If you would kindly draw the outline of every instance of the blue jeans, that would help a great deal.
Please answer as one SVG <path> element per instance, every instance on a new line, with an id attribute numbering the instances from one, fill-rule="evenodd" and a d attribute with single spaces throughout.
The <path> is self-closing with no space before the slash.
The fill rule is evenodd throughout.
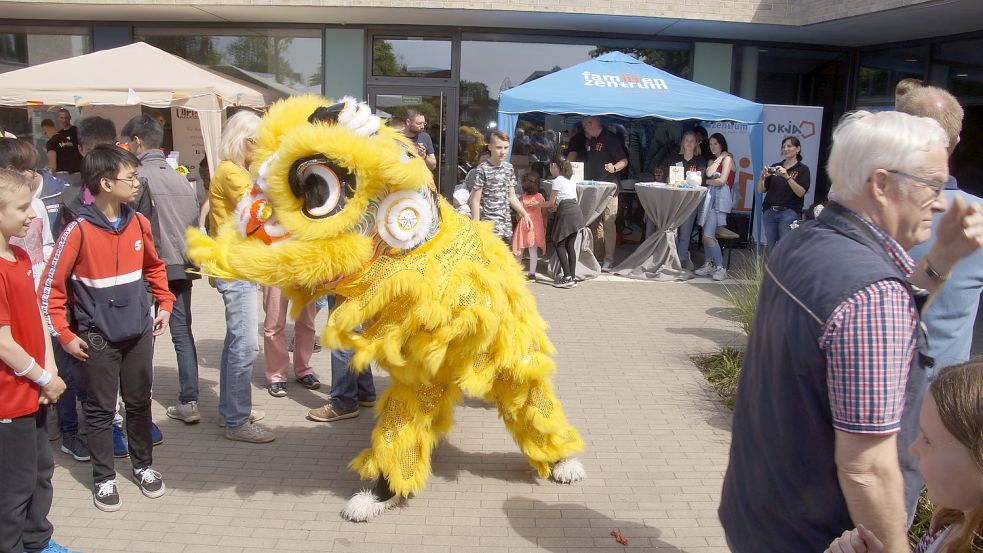
<path id="1" fill-rule="evenodd" d="M 769 252 L 773 249 L 781 239 L 791 231 L 790 225 L 799 218 L 799 214 L 795 211 L 791 209 L 787 209 L 780 211 L 776 211 L 770 208 L 767 208 L 763 211 L 762 222 Z"/>
<path id="2" fill-rule="evenodd" d="M 714 263 L 718 268 L 724 266 L 722 251 L 718 241 L 716 241 L 716 230 L 720 223 L 721 218 L 726 219 L 726 214 L 720 213 L 713 209 L 711 209 L 707 216 L 702 231 L 704 250 L 706 260 Z M 712 245 L 707 243 L 712 241 Z"/>
<path id="3" fill-rule="evenodd" d="M 357 375 L 348 368 L 353 354 L 351 350 L 332 350 L 331 355 L 332 381 L 330 395 L 331 403 L 343 411 L 351 411 L 357 409 L 357 397 L 376 397 L 376 392 L 371 372 L 369 368 Z M 337 306 L 335 296 L 328 296 L 328 306 L 331 311 Z"/>
<path id="4" fill-rule="evenodd" d="M 65 391 L 59 398 L 56 404 L 59 431 L 64 435 L 70 435 L 77 434 L 79 429 L 78 416 L 76 408 L 76 401 L 85 403 L 87 396 L 78 374 L 80 362 L 75 358 L 66 352 L 57 340 L 53 338 L 52 343 L 54 356 L 59 375 L 67 385 Z"/>
<path id="5" fill-rule="evenodd" d="M 169 290 L 175 295 L 175 301 L 169 323 L 170 332 L 176 353 L 180 390 L 178 398 L 181 403 L 186 403 L 198 400 L 198 364 L 196 347 L 192 329 L 191 297 L 193 280 L 182 279 L 168 281 Z"/>
<path id="6" fill-rule="evenodd" d="M 677 251 L 680 262 L 685 263 L 690 260 L 690 255 L 689 251 L 690 239 L 695 223 L 696 216 L 699 209 L 698 206 L 680 225 L 677 230 Z"/>
<path id="7" fill-rule="evenodd" d="M 244 281 L 227 281 L 215 279 L 216 286 L 223 298 L 227 328 L 221 357 L 219 413 L 228 428 L 237 428 L 247 421 L 251 410 L 251 381 L 252 365 L 258 352 L 258 288 L 256 284 Z"/>

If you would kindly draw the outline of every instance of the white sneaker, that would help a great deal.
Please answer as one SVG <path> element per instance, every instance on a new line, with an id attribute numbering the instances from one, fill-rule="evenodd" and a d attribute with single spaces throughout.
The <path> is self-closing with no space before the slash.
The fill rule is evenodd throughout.
<path id="1" fill-rule="evenodd" d="M 715 270 L 712 275 L 712 279 L 716 281 L 722 281 L 727 279 L 727 271 L 724 267 L 720 267 Z"/>
<path id="2" fill-rule="evenodd" d="M 715 272 L 715 266 L 710 262 L 706 262 L 704 265 L 694 271 L 694 274 L 698 276 L 709 276 Z"/>
<path id="3" fill-rule="evenodd" d="M 601 266 L 601 271 L 604 272 L 611 272 L 613 265 L 612 263 L 608 261 L 604 261 Z"/>

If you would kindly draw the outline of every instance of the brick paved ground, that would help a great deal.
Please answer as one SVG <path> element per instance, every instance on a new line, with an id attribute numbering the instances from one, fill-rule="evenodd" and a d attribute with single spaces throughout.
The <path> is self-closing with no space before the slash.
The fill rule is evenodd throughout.
<path id="1" fill-rule="evenodd" d="M 169 553 L 290 551 L 425 552 L 575 552 L 622 549 L 609 533 L 618 528 L 629 541 L 628 551 L 725 552 L 726 548 L 715 512 L 729 443 L 729 416 L 687 357 L 741 341 L 741 334 L 729 317 L 722 285 L 707 283 L 648 283 L 606 278 L 563 291 L 541 284 L 532 288 L 560 351 L 555 385 L 571 421 L 589 444 L 583 457 L 589 479 L 571 487 L 536 478 L 505 431 L 494 410 L 473 399 L 456 410 L 457 427 L 436 451 L 430 486 L 405 507 L 364 525 L 345 522 L 337 514 L 359 481 L 345 465 L 366 444 L 373 421 L 365 410 L 359 418 L 330 425 L 305 421 L 306 410 L 324 403 L 326 389 L 312 392 L 291 384 L 288 398 L 274 398 L 265 393 L 261 355 L 253 377 L 255 407 L 267 411 L 265 423 L 279 434 L 274 444 L 254 445 L 226 441 L 217 424 L 218 361 L 225 328 L 220 296 L 205 284 L 196 286 L 194 317 L 201 361 L 201 424 L 191 426 L 166 418 L 163 407 L 176 399 L 177 381 L 173 349 L 168 338 L 157 345 L 154 417 L 164 432 L 165 443 L 155 449 L 155 467 L 163 472 L 169 492 L 158 500 L 144 498 L 130 479 L 121 480 L 122 511 L 104 514 L 91 505 L 91 466 L 56 452 L 55 499 L 51 514 L 58 542 L 89 553 L 156 551 Z M 314 355 L 315 366 L 329 380 L 328 353 Z M 121 476 L 130 472 L 128 460 L 116 463 Z M 377 373 L 377 385 L 386 387 L 389 378 Z"/>

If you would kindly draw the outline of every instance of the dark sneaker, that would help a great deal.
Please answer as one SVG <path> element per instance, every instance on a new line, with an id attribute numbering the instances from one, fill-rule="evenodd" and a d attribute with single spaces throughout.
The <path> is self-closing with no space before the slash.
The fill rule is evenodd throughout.
<path id="1" fill-rule="evenodd" d="M 276 397 L 283 397 L 287 396 L 286 382 L 275 382 L 268 385 L 268 392 L 271 396 Z"/>
<path id="2" fill-rule="evenodd" d="M 85 462 L 90 460 L 90 452 L 86 446 L 78 436 L 74 434 L 65 434 L 62 439 L 61 451 L 72 456 L 76 461 Z"/>
<path id="3" fill-rule="evenodd" d="M 537 277 L 535 273 L 527 273 L 526 275 L 526 279 L 529 281 L 533 281 L 533 282 L 537 280 Z"/>
<path id="4" fill-rule="evenodd" d="M 161 474 L 157 471 L 150 468 L 144 468 L 142 469 L 134 469 L 133 474 L 143 494 L 149 498 L 157 498 L 163 496 L 166 490 Z"/>
<path id="5" fill-rule="evenodd" d="M 357 400 L 358 405 L 364 407 L 373 407 L 376 402 L 377 397 L 373 395 L 371 396 L 359 396 Z"/>
<path id="6" fill-rule="evenodd" d="M 118 483 L 115 479 L 111 479 L 95 484 L 93 491 L 93 500 L 96 507 L 101 510 L 107 512 L 113 512 L 118 511 L 121 507 L 121 499 L 118 490 Z"/>
<path id="7" fill-rule="evenodd" d="M 344 411 L 335 406 L 334 404 L 330 402 L 323 407 L 310 410 L 307 416 L 308 419 L 318 422 L 331 422 L 358 417 L 360 412 L 357 408 L 350 411 Z"/>
<path id="8" fill-rule="evenodd" d="M 321 384 L 317 377 L 312 374 L 307 374 L 301 378 L 297 378 L 296 381 L 308 389 L 313 390 L 320 388 Z"/>
<path id="9" fill-rule="evenodd" d="M 152 445 L 155 446 L 160 445 L 164 440 L 162 433 L 156 423 L 151 422 L 151 437 Z"/>
<path id="10" fill-rule="evenodd" d="M 565 277 L 559 278 L 554 281 L 554 287 L 561 288 L 571 288 L 577 285 L 575 281 L 572 277 Z"/>
<path id="11" fill-rule="evenodd" d="M 129 456 L 128 447 L 125 435 L 121 426 L 114 425 L 112 426 L 113 438 L 113 442 L 114 458 L 125 458 Z"/>
<path id="12" fill-rule="evenodd" d="M 322 347 L 320 343 L 320 341 L 316 336 L 313 348 L 313 353 L 319 353 L 322 351 Z"/>

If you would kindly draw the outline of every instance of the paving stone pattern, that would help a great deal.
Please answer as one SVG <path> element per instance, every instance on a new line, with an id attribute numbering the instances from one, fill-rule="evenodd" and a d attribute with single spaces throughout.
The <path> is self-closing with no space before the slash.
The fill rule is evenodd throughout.
<path id="1" fill-rule="evenodd" d="M 200 280 L 194 290 L 194 326 L 199 350 L 202 423 L 191 426 L 165 417 L 164 405 L 176 401 L 178 385 L 174 351 L 168 336 L 157 341 L 153 414 L 166 440 L 154 450 L 154 467 L 163 473 L 169 493 L 155 501 L 142 496 L 130 477 L 130 461 L 118 460 L 123 508 L 117 513 L 102 513 L 91 504 L 91 468 L 56 450 L 55 499 L 50 515 L 58 542 L 87 553 L 140 552 L 191 553 L 293 551 L 381 553 L 445 552 L 574 553 L 591 551 L 726 552 L 716 510 L 728 451 L 730 415 L 689 360 L 689 355 L 744 341 L 726 306 L 724 285 L 703 283 L 648 283 L 603 277 L 568 291 L 533 284 L 540 310 L 552 326 L 549 334 L 559 350 L 555 386 L 571 422 L 581 431 L 588 446 L 583 458 L 589 477 L 580 484 L 564 486 L 536 477 L 509 437 L 493 408 L 473 398 L 456 410 L 456 428 L 434 453 L 434 473 L 424 493 L 367 525 L 344 522 L 338 512 L 360 481 L 346 465 L 367 442 L 374 421 L 366 408 L 358 418 L 327 425 L 306 421 L 306 411 L 327 401 L 330 353 L 316 353 L 314 363 L 325 382 L 320 391 L 309 391 L 290 380 L 286 399 L 266 394 L 262 353 L 253 367 L 253 407 L 267 411 L 264 422 L 279 436 L 272 444 L 256 445 L 227 441 L 217 423 L 218 364 L 225 329 L 220 295 Z M 616 541 L 610 531 L 619 530 L 628 540 L 627 548 Z M 388 376 L 377 372 L 377 386 L 388 386 Z"/>

